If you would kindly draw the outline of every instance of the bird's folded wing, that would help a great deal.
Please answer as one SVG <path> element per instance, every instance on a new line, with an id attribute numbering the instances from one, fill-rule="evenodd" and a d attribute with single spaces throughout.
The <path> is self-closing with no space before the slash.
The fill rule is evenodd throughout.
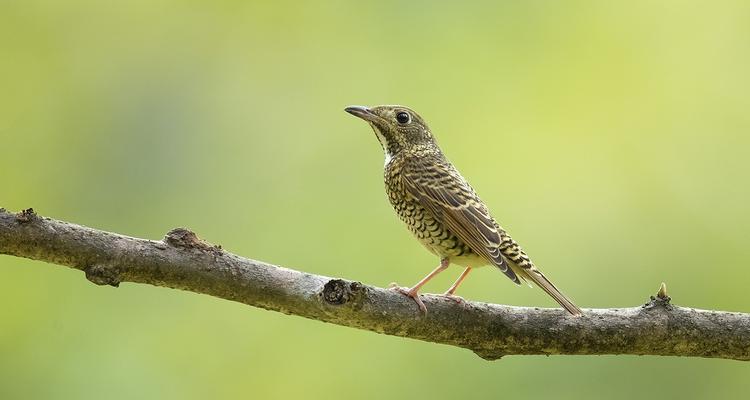
<path id="1" fill-rule="evenodd" d="M 403 182 L 406 190 L 411 195 L 440 222 L 444 225 L 475 252 L 497 267 L 515 283 L 520 284 L 520 280 L 509 266 L 500 249 L 502 237 L 487 209 L 473 190 L 464 179 L 449 163 L 433 160 L 410 160 L 404 167 L 402 171 Z"/>

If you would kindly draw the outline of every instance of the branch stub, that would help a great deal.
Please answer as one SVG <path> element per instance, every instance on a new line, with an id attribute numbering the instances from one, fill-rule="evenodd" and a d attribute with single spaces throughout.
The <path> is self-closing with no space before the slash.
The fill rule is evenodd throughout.
<path id="1" fill-rule="evenodd" d="M 29 222 L 35 219 L 37 216 L 33 208 L 30 208 L 22 210 L 15 215 L 16 219 L 19 223 L 24 223 Z"/>

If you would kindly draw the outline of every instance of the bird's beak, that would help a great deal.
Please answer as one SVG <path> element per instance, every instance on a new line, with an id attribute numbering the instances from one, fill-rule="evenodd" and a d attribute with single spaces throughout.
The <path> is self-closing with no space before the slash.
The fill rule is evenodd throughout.
<path id="1" fill-rule="evenodd" d="M 350 106 L 345 108 L 345 111 L 368 122 L 373 122 L 379 117 L 371 111 L 368 107 L 362 106 Z"/>

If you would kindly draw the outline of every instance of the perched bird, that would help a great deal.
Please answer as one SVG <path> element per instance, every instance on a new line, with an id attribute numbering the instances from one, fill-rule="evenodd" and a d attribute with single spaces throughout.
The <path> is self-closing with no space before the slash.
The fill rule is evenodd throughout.
<path id="1" fill-rule="evenodd" d="M 451 264 L 456 264 L 465 268 L 453 285 L 445 292 L 446 296 L 460 300 L 455 291 L 473 268 L 488 265 L 494 265 L 516 284 L 520 284 L 521 280 L 532 282 L 544 290 L 572 315 L 579 315 L 583 312 L 553 285 L 532 262 L 524 251 L 498 224 L 470 185 L 448 160 L 438 146 L 429 128 L 423 119 L 409 108 L 402 106 L 383 105 L 374 107 L 350 106 L 345 111 L 368 122 L 376 134 L 385 154 L 384 177 L 387 196 L 399 217 L 422 244 L 431 252 L 440 257 L 440 265 L 411 288 L 394 287 L 400 292 L 414 299 L 422 312 L 426 312 L 426 307 L 419 297 L 419 291 L 421 287 Z"/>

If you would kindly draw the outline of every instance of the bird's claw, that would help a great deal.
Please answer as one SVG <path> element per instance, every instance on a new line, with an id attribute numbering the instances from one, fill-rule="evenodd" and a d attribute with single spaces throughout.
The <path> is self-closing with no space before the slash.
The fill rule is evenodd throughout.
<path id="1" fill-rule="evenodd" d="M 420 311 L 423 315 L 427 313 L 427 308 L 420 298 L 418 291 L 410 288 L 401 287 L 395 283 L 391 283 L 389 286 L 389 289 L 394 290 L 408 297 L 412 298 L 417 305 Z"/>
<path id="2" fill-rule="evenodd" d="M 462 304 L 465 303 L 465 299 L 463 297 L 452 294 L 452 293 L 447 292 L 442 295 L 444 296 L 445 298 L 453 301 L 458 304 Z"/>

